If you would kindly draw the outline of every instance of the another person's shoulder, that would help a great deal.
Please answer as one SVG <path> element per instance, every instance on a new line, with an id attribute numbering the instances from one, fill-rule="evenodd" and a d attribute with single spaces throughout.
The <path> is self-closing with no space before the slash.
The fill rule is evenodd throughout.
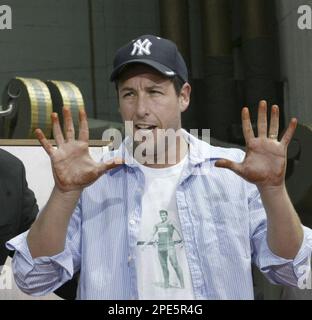
<path id="1" fill-rule="evenodd" d="M 0 167 L 1 171 L 11 171 L 11 170 L 15 171 L 19 168 L 22 168 L 23 166 L 23 165 L 22 161 L 15 156 L 5 150 L 4 150 L 0 148 Z"/>

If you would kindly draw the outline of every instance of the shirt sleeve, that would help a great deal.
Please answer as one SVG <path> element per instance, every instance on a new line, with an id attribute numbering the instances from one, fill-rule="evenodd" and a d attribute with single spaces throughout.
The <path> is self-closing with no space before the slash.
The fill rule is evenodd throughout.
<path id="1" fill-rule="evenodd" d="M 311 268 L 310 260 L 312 249 L 312 230 L 306 227 L 303 227 L 304 233 L 304 238 L 300 248 L 295 258 L 293 259 L 285 259 L 274 254 L 269 248 L 267 240 L 267 223 L 266 214 L 262 204 L 259 192 L 255 186 L 251 187 L 249 185 L 247 189 L 251 190 L 249 200 L 249 208 L 251 216 L 250 221 L 251 246 L 252 250 L 252 260 L 271 283 L 298 287 L 305 277 L 309 277 Z"/>
<path id="2" fill-rule="evenodd" d="M 73 277 L 73 274 L 80 269 L 81 251 L 81 206 L 79 202 L 71 218 L 68 229 L 64 251 L 54 256 L 48 257 L 46 256 L 33 259 L 29 251 L 26 238 L 28 233 L 28 230 L 7 242 L 6 245 L 9 250 L 15 250 L 15 253 L 12 262 L 13 273 L 17 286 L 24 292 L 30 295 L 37 296 L 45 295 L 51 293 Z"/>

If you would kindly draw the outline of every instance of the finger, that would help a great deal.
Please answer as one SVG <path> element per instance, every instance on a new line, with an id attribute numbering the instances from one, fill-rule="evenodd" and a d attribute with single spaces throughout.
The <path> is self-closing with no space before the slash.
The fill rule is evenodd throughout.
<path id="1" fill-rule="evenodd" d="M 231 170 L 236 173 L 236 174 L 241 175 L 242 171 L 242 165 L 238 163 L 225 159 L 221 159 L 221 160 L 216 161 L 215 166 L 221 168 L 225 168 Z"/>
<path id="2" fill-rule="evenodd" d="M 84 109 L 80 109 L 79 112 L 79 140 L 86 142 L 88 142 L 89 138 L 89 131 L 87 117 L 86 113 Z"/>
<path id="3" fill-rule="evenodd" d="M 116 158 L 107 162 L 99 164 L 99 170 L 100 174 L 102 174 L 109 170 L 116 168 L 124 164 L 125 163 L 123 159 L 117 158 Z"/>
<path id="4" fill-rule="evenodd" d="M 70 108 L 66 106 L 64 106 L 63 109 L 64 127 L 64 131 L 65 137 L 67 141 L 70 141 L 75 139 L 75 131 L 74 129 L 72 117 Z"/>
<path id="5" fill-rule="evenodd" d="M 254 134 L 250 119 L 249 109 L 246 107 L 242 109 L 242 115 L 241 113 L 242 119 L 242 123 L 243 133 L 246 143 L 251 139 L 255 137 Z"/>
<path id="6" fill-rule="evenodd" d="M 258 128 L 258 137 L 267 137 L 267 105 L 266 101 L 262 100 L 264 101 L 260 101 L 258 109 L 258 120 L 257 124 Z"/>
<path id="7" fill-rule="evenodd" d="M 55 140 L 57 146 L 58 146 L 64 143 L 64 139 L 62 131 L 60 125 L 58 115 L 57 113 L 52 113 L 51 115 L 53 131 L 53 136 Z"/>
<path id="8" fill-rule="evenodd" d="M 269 134 L 269 138 L 272 139 L 278 139 L 279 125 L 279 108 L 277 105 L 273 105 L 271 109 L 270 123 Z"/>
<path id="9" fill-rule="evenodd" d="M 44 134 L 41 129 L 36 129 L 35 132 L 35 134 L 40 143 L 49 156 L 52 156 L 54 149 L 52 145 L 46 138 Z"/>
<path id="10" fill-rule="evenodd" d="M 285 145 L 287 147 L 291 140 L 295 132 L 297 125 L 298 122 L 296 118 L 292 118 L 285 133 L 284 134 L 281 140 L 281 143 Z"/>

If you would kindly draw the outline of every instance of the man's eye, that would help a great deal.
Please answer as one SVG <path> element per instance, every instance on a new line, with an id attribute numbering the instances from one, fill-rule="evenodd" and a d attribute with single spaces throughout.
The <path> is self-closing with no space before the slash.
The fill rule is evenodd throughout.
<path id="1" fill-rule="evenodd" d="M 158 94 L 162 94 L 162 92 L 155 90 L 151 90 L 150 93 L 152 94 L 156 94 L 154 95 Z"/>
<path id="2" fill-rule="evenodd" d="M 130 97 L 134 95 L 133 92 L 129 92 L 125 93 L 123 97 Z"/>

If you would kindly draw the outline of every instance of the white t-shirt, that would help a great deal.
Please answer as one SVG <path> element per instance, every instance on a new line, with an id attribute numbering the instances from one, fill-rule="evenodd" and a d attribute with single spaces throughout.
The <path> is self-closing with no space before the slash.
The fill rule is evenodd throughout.
<path id="1" fill-rule="evenodd" d="M 181 162 L 176 165 L 167 168 L 155 169 L 139 165 L 145 176 L 145 188 L 142 199 L 142 216 L 140 226 L 140 230 L 137 245 L 136 264 L 138 279 L 138 283 L 139 299 L 171 299 L 183 300 L 194 299 L 191 277 L 186 257 L 183 241 L 179 218 L 177 214 L 176 195 L 176 189 L 182 172 L 183 166 L 186 164 L 187 156 Z"/>

